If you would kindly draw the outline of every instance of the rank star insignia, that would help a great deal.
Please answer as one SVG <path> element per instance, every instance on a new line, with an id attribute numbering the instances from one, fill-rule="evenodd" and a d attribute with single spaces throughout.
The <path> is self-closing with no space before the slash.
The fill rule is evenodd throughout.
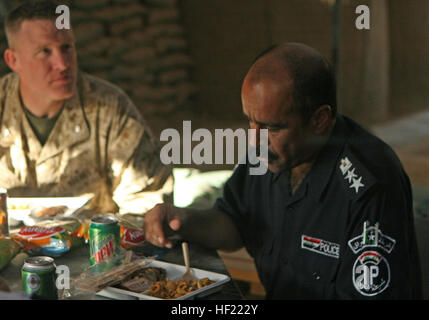
<path id="1" fill-rule="evenodd" d="M 353 178 L 356 178 L 357 176 L 358 175 L 354 173 L 355 169 L 354 167 L 353 169 L 348 171 L 346 176 L 345 179 L 347 179 L 349 183 L 351 183 Z"/>
<path id="2" fill-rule="evenodd" d="M 350 160 L 346 157 L 342 159 L 341 158 L 340 169 L 343 175 L 352 167 L 352 164 Z"/>
<path id="3" fill-rule="evenodd" d="M 358 192 L 360 187 L 364 187 L 364 184 L 361 183 L 362 176 L 357 179 L 353 178 L 352 177 L 353 182 L 351 186 L 349 187 L 351 188 L 355 188 L 356 195 Z"/>

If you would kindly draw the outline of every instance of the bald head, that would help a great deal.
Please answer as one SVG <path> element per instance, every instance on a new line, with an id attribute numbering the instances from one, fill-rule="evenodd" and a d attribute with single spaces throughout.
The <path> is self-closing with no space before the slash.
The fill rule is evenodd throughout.
<path id="1" fill-rule="evenodd" d="M 322 55 L 312 48 L 303 44 L 297 43 L 287 43 L 274 46 L 265 51 L 257 57 L 245 78 L 243 86 L 252 86 L 262 82 L 275 82 L 286 91 L 292 89 L 292 108 L 303 116 L 304 119 L 309 119 L 316 109 L 323 105 L 329 105 L 334 116 L 336 112 L 336 88 L 334 75 L 330 65 Z"/>

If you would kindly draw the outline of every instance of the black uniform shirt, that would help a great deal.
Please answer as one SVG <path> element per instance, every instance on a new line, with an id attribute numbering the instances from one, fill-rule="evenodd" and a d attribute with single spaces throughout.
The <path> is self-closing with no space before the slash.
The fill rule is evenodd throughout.
<path id="1" fill-rule="evenodd" d="M 399 160 L 390 147 L 346 117 L 338 115 L 333 132 L 312 168 L 294 194 L 290 196 L 287 173 L 275 174 L 269 171 L 263 175 L 249 175 L 249 164 L 239 165 L 225 185 L 223 197 L 217 200 L 214 207 L 229 214 L 233 219 L 240 233 L 247 250 L 254 259 L 259 276 L 266 290 L 268 299 L 348 299 L 359 298 L 416 299 L 422 296 L 420 267 L 413 220 L 412 194 L 409 180 Z"/>

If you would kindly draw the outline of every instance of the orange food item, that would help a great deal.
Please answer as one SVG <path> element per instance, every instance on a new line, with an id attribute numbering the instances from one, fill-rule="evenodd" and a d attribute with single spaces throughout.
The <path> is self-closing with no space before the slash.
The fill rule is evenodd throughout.
<path id="1" fill-rule="evenodd" d="M 172 281 L 168 279 L 155 282 L 150 288 L 147 294 L 154 297 L 165 299 L 175 299 L 182 296 L 209 285 L 216 282 L 208 278 L 204 278 L 196 280 L 186 281 L 182 280 L 178 280 Z"/>

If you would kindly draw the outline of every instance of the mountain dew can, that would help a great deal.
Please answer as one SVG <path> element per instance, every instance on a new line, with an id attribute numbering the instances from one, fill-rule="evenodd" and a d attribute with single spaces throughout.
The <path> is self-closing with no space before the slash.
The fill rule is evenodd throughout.
<path id="1" fill-rule="evenodd" d="M 22 283 L 23 291 L 31 295 L 37 299 L 43 299 L 58 300 L 58 291 L 56 285 L 56 267 L 53 258 L 45 256 L 38 256 L 25 259 L 22 271 Z"/>
<path id="2" fill-rule="evenodd" d="M 119 254 L 120 250 L 120 227 L 116 218 L 103 216 L 101 217 L 97 217 L 91 220 L 89 232 L 90 244 L 90 264 L 91 266 L 114 257 Z"/>

